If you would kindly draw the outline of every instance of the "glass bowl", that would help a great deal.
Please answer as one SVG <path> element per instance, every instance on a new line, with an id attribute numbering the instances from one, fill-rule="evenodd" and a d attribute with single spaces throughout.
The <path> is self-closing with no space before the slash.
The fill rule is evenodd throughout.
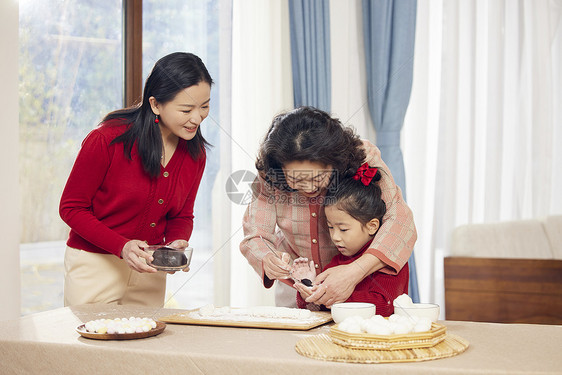
<path id="1" fill-rule="evenodd" d="M 432 322 L 436 322 L 438 319 L 440 311 L 440 306 L 436 304 L 428 303 L 414 303 L 408 306 L 403 306 L 394 304 L 394 313 L 400 315 L 408 317 L 414 316 L 423 317 L 429 318 Z"/>
<path id="2" fill-rule="evenodd" d="M 150 246 L 145 248 L 145 251 L 149 252 L 153 257 L 153 261 L 147 261 L 148 265 L 160 271 L 180 271 L 188 267 L 190 264 L 193 251 L 193 248 L 189 247 L 181 248 L 174 248 L 167 246 L 157 245 L 155 246 Z"/>

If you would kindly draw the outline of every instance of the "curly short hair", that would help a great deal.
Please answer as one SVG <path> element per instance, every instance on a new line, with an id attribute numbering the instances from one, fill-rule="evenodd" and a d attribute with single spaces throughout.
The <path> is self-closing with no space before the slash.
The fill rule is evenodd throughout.
<path id="1" fill-rule="evenodd" d="M 344 126 L 339 119 L 333 118 L 326 112 L 312 107 L 303 106 L 276 116 L 273 121 L 260 147 L 256 165 L 257 169 L 268 184 L 278 189 L 286 191 L 292 191 L 285 179 L 282 169 L 285 164 L 295 161 L 309 161 L 332 166 L 333 170 L 342 177 L 354 173 L 363 162 L 365 155 L 360 138 L 351 127 Z"/>

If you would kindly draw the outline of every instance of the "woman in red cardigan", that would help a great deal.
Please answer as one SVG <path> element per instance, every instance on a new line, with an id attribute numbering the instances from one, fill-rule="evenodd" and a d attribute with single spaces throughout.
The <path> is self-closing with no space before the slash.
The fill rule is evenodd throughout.
<path id="1" fill-rule="evenodd" d="M 178 52 L 165 56 L 156 63 L 145 84 L 142 104 L 108 113 L 97 128 L 90 132 L 83 142 L 63 192 L 60 204 L 60 217 L 71 227 L 65 255 L 65 278 L 64 293 L 65 305 L 92 303 L 141 304 L 152 306 L 162 306 L 164 301 L 166 274 L 147 265 L 145 261 L 153 259 L 144 249 L 148 245 L 170 244 L 173 248 L 187 246 L 193 227 L 193 208 L 196 195 L 205 166 L 207 141 L 201 135 L 200 124 L 209 114 L 210 90 L 213 81 L 202 61 L 194 54 Z"/>

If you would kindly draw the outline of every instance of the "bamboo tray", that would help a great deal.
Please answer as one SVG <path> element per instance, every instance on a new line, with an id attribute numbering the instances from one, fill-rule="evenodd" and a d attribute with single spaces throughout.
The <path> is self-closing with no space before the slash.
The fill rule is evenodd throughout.
<path id="1" fill-rule="evenodd" d="M 301 355 L 309 358 L 330 361 L 350 363 L 364 363 L 362 364 L 377 363 L 416 362 L 451 357 L 463 352 L 468 348 L 469 344 L 466 340 L 458 336 L 448 333 L 444 340 L 432 347 L 391 350 L 354 349 L 339 345 L 334 343 L 328 335 L 324 334 L 312 336 L 302 339 L 295 344 L 295 350 Z"/>
<path id="2" fill-rule="evenodd" d="M 312 312 L 312 317 L 305 320 L 289 319 L 291 318 L 252 317 L 241 315 L 237 315 L 225 316 L 224 318 L 218 317 L 205 317 L 196 318 L 191 315 L 191 312 L 195 312 L 199 310 L 189 310 L 183 313 L 178 313 L 157 318 L 161 321 L 168 323 L 195 325 L 201 325 L 250 328 L 284 329 L 291 330 L 308 330 L 317 327 L 333 320 L 329 312 Z"/>
<path id="3" fill-rule="evenodd" d="M 392 350 L 396 350 L 420 348 L 428 348 L 436 345 L 445 339 L 446 335 L 446 326 L 439 324 L 433 322 L 430 331 L 423 332 L 404 334 L 385 335 L 359 334 L 350 333 L 340 330 L 338 325 L 332 326 L 330 332 L 330 337 L 334 343 L 350 348 L 361 349 Z"/>

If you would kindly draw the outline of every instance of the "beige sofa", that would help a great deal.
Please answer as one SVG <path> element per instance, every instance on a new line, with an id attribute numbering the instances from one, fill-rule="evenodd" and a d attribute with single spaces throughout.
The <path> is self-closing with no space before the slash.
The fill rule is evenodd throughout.
<path id="1" fill-rule="evenodd" d="M 550 216 L 543 219 L 514 221 L 488 224 L 474 224 L 460 226 L 454 230 L 451 243 L 451 255 L 445 258 L 445 317 L 450 320 L 470 320 L 475 321 L 562 324 L 562 216 Z"/>
<path id="2" fill-rule="evenodd" d="M 485 224 L 478 224 L 464 225 L 456 228 L 453 233 L 451 244 L 451 256 L 491 258 L 556 259 L 562 259 L 562 216 L 549 216 L 543 219 L 524 220 Z"/>

